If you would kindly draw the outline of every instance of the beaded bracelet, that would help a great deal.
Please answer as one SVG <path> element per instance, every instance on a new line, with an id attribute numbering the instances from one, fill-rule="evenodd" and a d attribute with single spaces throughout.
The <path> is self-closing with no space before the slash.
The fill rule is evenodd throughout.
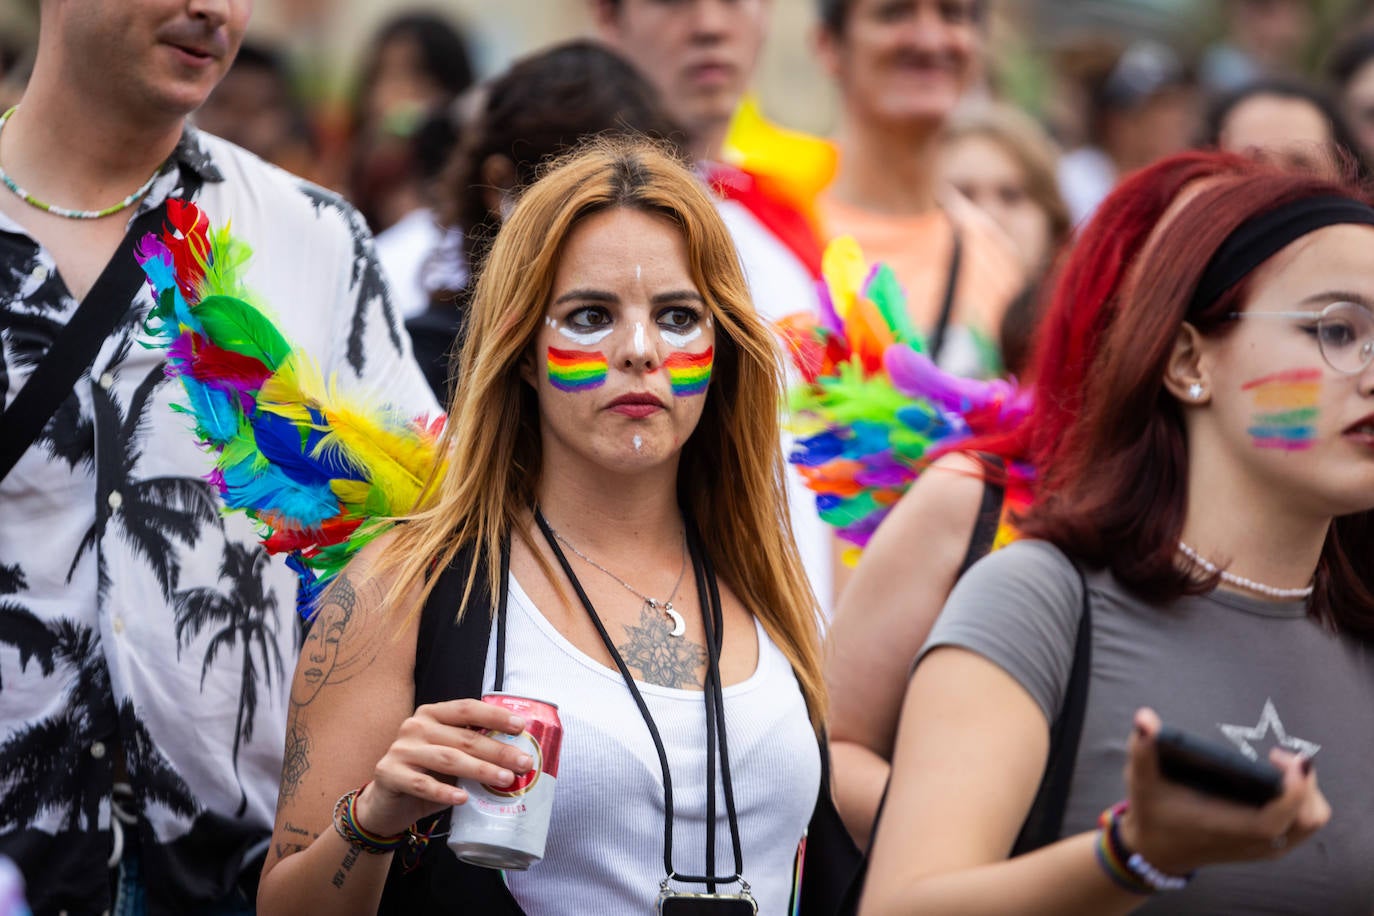
<path id="1" fill-rule="evenodd" d="M 376 835 L 362 827 L 358 822 L 356 816 L 356 800 L 369 783 L 341 796 L 334 807 L 333 818 L 333 825 L 341 837 L 352 846 L 370 854 L 385 854 L 393 852 L 418 838 L 410 829 L 391 836 Z"/>
<path id="2" fill-rule="evenodd" d="M 1122 801 L 1104 811 L 1099 818 L 1099 830 L 1095 847 L 1096 857 L 1103 870 L 1113 882 L 1123 889 L 1133 893 L 1147 895 L 1162 891 L 1175 891 L 1186 887 L 1192 877 L 1192 873 L 1182 876 L 1168 874 L 1153 866 L 1140 853 L 1129 851 L 1120 834 L 1120 819 L 1128 809 L 1128 802 Z"/>

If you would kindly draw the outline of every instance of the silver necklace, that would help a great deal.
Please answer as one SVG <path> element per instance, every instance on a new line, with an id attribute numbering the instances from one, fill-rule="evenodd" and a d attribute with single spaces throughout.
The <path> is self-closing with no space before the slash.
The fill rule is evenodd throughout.
<path id="1" fill-rule="evenodd" d="M 1217 575 L 1221 580 L 1234 586 L 1277 599 L 1300 599 L 1309 597 L 1314 590 L 1312 585 L 1300 588 L 1283 588 L 1267 585 L 1220 569 L 1214 564 L 1202 556 L 1195 550 L 1180 540 L 1178 545 L 1180 552 L 1210 575 Z"/>
<path id="2" fill-rule="evenodd" d="M 577 556 L 616 581 L 627 590 L 643 601 L 645 609 L 652 611 L 660 611 L 668 617 L 672 624 L 669 636 L 680 637 L 685 633 L 685 622 L 683 617 L 674 607 L 672 602 L 685 576 L 688 556 L 684 532 L 682 551 L 682 565 L 677 579 L 667 599 L 661 602 L 640 592 L 623 579 L 582 552 L 559 532 L 550 526 L 554 536 Z"/>

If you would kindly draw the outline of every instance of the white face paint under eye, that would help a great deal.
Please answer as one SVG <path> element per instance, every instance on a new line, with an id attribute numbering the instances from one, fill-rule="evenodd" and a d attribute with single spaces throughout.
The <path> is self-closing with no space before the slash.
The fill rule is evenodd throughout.
<path id="1" fill-rule="evenodd" d="M 612 327 L 583 330 L 573 328 L 554 322 L 553 325 L 562 336 L 581 346 L 590 346 L 599 343 L 612 333 Z"/>
<path id="2" fill-rule="evenodd" d="M 634 346 L 636 355 L 641 358 L 647 354 L 647 344 L 644 324 L 636 321 L 634 333 Z"/>
<path id="3" fill-rule="evenodd" d="M 663 340 L 671 346 L 682 350 L 701 337 L 703 332 L 702 327 L 698 326 L 688 329 L 684 329 L 682 332 L 664 329 L 660 331 Z"/>

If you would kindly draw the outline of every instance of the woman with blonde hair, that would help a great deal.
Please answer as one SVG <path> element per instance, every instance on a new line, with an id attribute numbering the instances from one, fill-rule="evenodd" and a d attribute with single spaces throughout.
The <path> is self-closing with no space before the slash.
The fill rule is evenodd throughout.
<path id="1" fill-rule="evenodd" d="M 781 371 L 770 333 L 753 311 L 732 242 L 704 188 L 673 158 L 647 144 L 603 141 L 565 159 L 523 195 L 493 245 L 473 296 L 470 333 L 441 451 L 447 458 L 413 516 L 359 557 L 325 596 L 313 629 L 326 628 L 319 653 L 307 646 L 297 669 L 276 830 L 258 898 L 262 913 L 415 911 L 440 904 L 461 912 L 648 912 L 663 893 L 752 895 L 762 913 L 789 913 L 800 844 L 814 809 L 827 803 L 817 739 L 824 715 L 815 606 L 788 530 L 776 423 Z M 545 855 L 530 870 L 500 873 L 459 863 L 441 841 L 393 855 L 405 837 L 443 831 L 449 809 L 468 800 L 458 777 L 504 787 L 531 768 L 531 759 L 483 733 L 522 731 L 503 708 L 472 699 L 497 689 L 556 703 L 565 731 Z"/>
<path id="2" fill-rule="evenodd" d="M 1005 103 L 983 102 L 960 107 L 945 125 L 941 138 L 939 176 L 990 216 L 1014 243 L 1033 279 L 1042 275 L 1068 238 L 1072 227 L 1069 212 L 1058 187 L 1057 172 L 1059 154 L 1052 140 L 1031 116 Z"/>

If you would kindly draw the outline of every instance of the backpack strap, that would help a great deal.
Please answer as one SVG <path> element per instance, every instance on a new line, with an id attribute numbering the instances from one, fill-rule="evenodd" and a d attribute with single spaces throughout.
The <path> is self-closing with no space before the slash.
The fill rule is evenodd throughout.
<path id="1" fill-rule="evenodd" d="M 440 574 L 422 610 L 417 639 L 414 684 L 416 706 L 455 699 L 481 697 L 493 616 L 498 616 L 498 638 L 502 638 L 510 546 L 504 544 L 501 557 L 501 593 L 497 600 L 501 613 L 493 615 L 493 601 L 488 587 L 486 562 L 471 545 L 460 550 Z M 446 810 L 418 823 L 419 829 L 434 836 L 416 864 L 396 855 L 378 913 L 399 916 L 432 911 L 439 902 L 464 902 L 459 912 L 496 916 L 524 916 L 498 871 L 459 862 L 446 845 L 451 812 Z M 466 607 L 458 620 L 463 592 L 475 564 L 476 575 Z"/>
<path id="2" fill-rule="evenodd" d="M 1091 647 L 1092 637 L 1091 602 L 1083 570 L 1075 564 L 1082 589 L 1081 614 L 1077 632 L 1073 661 L 1062 706 L 1050 732 L 1050 747 L 1045 770 L 1037 793 L 1011 853 L 1012 857 L 1028 853 L 1057 841 L 1061 838 L 1063 821 L 1077 760 L 1077 754 L 1085 717 L 1091 671 Z"/>
<path id="3" fill-rule="evenodd" d="M 0 482 L 4 479 L 36 440 L 63 402 L 72 395 L 75 384 L 90 367 L 103 344 L 121 318 L 127 314 L 146 279 L 141 266 L 133 255 L 135 247 L 145 234 L 160 231 L 166 211 L 165 202 L 136 217 L 94 285 L 52 343 L 49 349 L 0 418 Z"/>

